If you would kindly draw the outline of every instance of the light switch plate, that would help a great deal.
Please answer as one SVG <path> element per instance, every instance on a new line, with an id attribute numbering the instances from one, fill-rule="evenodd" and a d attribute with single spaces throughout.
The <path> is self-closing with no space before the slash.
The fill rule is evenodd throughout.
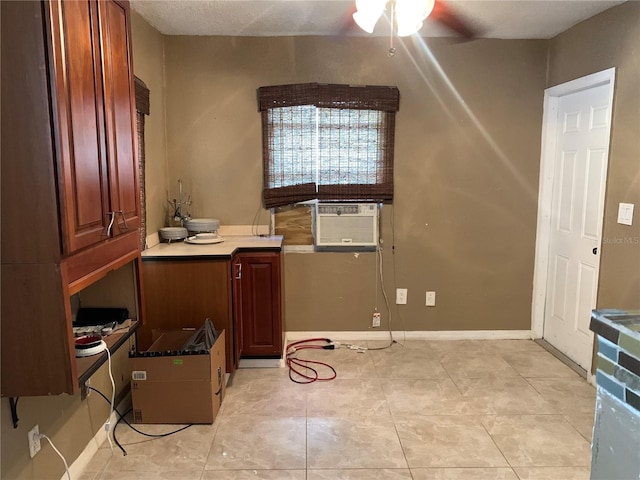
<path id="1" fill-rule="evenodd" d="M 434 291 L 428 291 L 426 292 L 426 296 L 425 305 L 428 306 L 435 306 L 436 304 L 436 292 Z"/>
<path id="2" fill-rule="evenodd" d="M 626 203 L 619 203 L 619 206 L 617 222 L 620 224 L 628 225 L 632 225 L 633 221 L 634 204 Z"/>
<path id="3" fill-rule="evenodd" d="M 396 304 L 401 305 L 407 304 L 407 289 L 403 288 L 397 288 L 396 291 Z"/>

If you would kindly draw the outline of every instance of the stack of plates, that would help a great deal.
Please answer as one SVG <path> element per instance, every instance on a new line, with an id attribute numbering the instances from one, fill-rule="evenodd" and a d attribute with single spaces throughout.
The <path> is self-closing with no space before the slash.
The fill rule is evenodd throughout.
<path id="1" fill-rule="evenodd" d="M 203 218 L 199 219 L 190 219 L 185 222 L 185 226 L 189 232 L 197 233 L 210 232 L 215 232 L 219 229 L 220 223 L 218 219 L 212 219 Z"/>
<path id="2" fill-rule="evenodd" d="M 164 227 L 159 230 L 160 239 L 167 240 L 170 242 L 176 240 L 181 240 L 188 237 L 188 232 L 186 228 L 182 227 Z"/>

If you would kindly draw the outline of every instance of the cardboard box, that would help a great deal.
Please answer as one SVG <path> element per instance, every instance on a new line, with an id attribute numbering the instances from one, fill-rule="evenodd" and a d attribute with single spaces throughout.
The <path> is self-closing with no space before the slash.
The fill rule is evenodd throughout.
<path id="1" fill-rule="evenodd" d="M 159 352 L 155 355 L 143 352 L 130 356 L 131 376 L 131 388 L 134 422 L 139 423 L 181 424 L 198 423 L 213 423 L 222 403 L 226 391 L 225 342 L 225 331 L 221 332 L 212 348 L 205 353 L 183 355 L 178 351 L 195 331 L 191 330 L 171 330 L 162 334 L 146 352 Z"/>

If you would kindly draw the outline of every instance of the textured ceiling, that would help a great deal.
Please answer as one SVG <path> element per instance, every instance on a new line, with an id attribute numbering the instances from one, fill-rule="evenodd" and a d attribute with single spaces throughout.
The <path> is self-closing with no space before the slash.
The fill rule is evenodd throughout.
<path id="1" fill-rule="evenodd" d="M 131 0 L 132 8 L 143 16 L 148 22 L 162 33 L 168 35 L 274 36 L 319 35 L 344 35 L 346 22 L 351 23 L 349 14 L 353 7 L 353 1 L 337 0 Z M 447 0 L 448 4 L 486 38 L 550 38 L 566 30 L 575 24 L 607 9 L 624 2 L 624 0 Z M 436 22 L 427 20 L 419 33 L 423 36 L 447 36 L 451 33 Z M 389 35 L 389 22 L 379 21 L 373 35 Z M 368 35 L 356 28 L 349 28 L 346 35 Z"/>

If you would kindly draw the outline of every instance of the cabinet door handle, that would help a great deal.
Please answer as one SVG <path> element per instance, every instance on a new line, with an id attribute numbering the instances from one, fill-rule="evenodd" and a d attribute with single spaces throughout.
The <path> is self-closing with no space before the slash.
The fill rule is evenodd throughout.
<path id="1" fill-rule="evenodd" d="M 115 219 L 115 212 L 107 212 L 106 216 L 110 217 L 109 222 L 109 223 L 106 229 L 106 233 L 101 234 L 106 237 L 110 238 L 112 229 Z"/>
<path id="2" fill-rule="evenodd" d="M 235 278 L 236 280 L 240 280 L 242 277 L 242 265 L 241 263 L 237 263 L 236 265 L 235 263 L 236 271 Z"/>
<path id="3" fill-rule="evenodd" d="M 121 209 L 120 211 L 114 212 L 121 216 L 122 220 L 123 227 L 122 230 L 127 230 L 129 229 L 127 224 L 126 222 L 126 218 L 124 213 Z"/>

